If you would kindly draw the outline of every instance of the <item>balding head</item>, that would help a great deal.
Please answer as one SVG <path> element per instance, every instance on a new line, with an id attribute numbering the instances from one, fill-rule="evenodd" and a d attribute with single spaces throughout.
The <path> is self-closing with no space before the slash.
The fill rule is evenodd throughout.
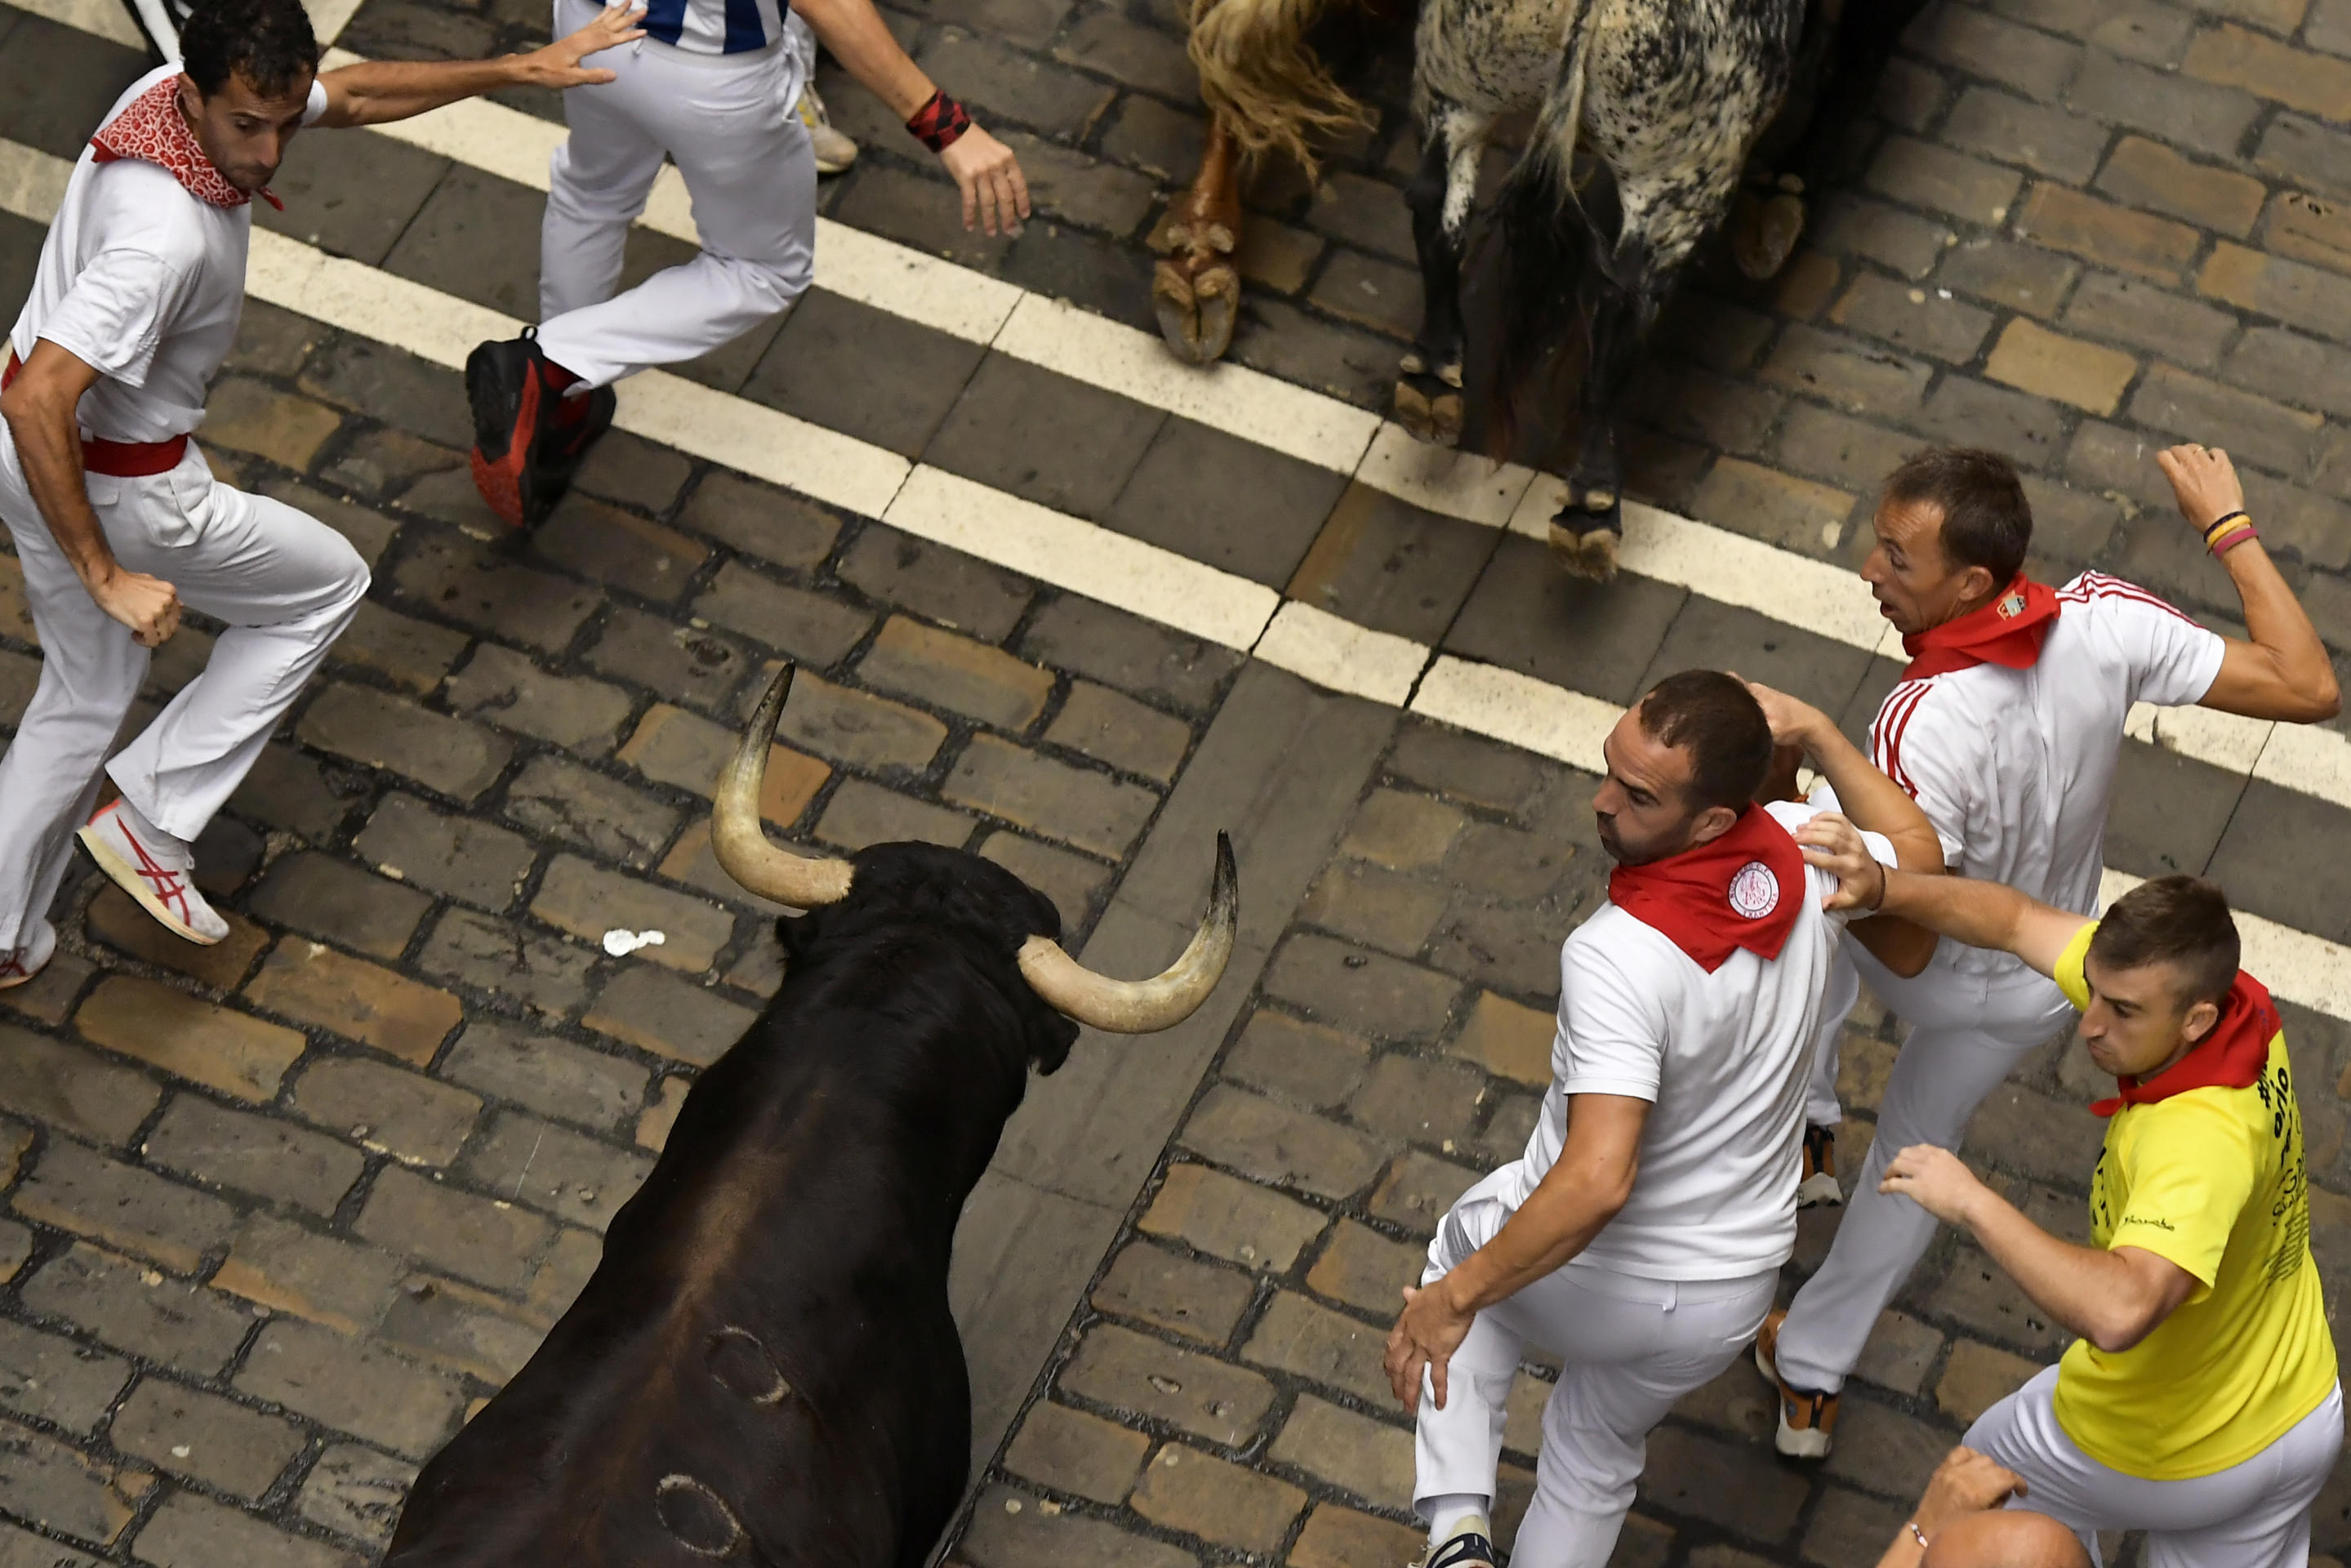
<path id="1" fill-rule="evenodd" d="M 2091 1561 L 2075 1534 L 2050 1516 L 2023 1509 L 2012 1508 L 1968 1515 L 1950 1521 L 1933 1534 L 1920 1568 L 2091 1568 Z"/>

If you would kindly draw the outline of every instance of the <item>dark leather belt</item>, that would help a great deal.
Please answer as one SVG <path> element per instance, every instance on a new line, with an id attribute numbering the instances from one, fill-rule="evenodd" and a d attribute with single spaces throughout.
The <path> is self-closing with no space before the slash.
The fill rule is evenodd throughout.
<path id="1" fill-rule="evenodd" d="M 115 477 L 145 477 L 169 473 L 184 458 L 189 438 L 185 434 L 161 442 L 133 443 L 88 437 L 82 439 L 82 459 L 85 471 Z M 4 371 L 0 371 L 0 392 L 13 383 L 23 366 L 12 347 Z"/>

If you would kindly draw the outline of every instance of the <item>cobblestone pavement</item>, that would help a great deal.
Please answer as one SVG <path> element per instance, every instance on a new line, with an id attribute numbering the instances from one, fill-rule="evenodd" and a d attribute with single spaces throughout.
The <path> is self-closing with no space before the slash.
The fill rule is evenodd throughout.
<path id="1" fill-rule="evenodd" d="M 596 1260 L 601 1227 L 645 1172 L 693 1072 L 734 1040 L 778 978 L 768 917 L 714 869 L 706 793 L 731 731 L 776 659 L 803 666 L 767 806 L 778 831 L 841 848 L 905 836 L 973 846 L 1051 893 L 1097 967 L 1155 968 L 1195 919 L 1216 827 L 1239 839 L 1246 921 L 1231 978 L 1189 1025 L 1143 1042 L 1089 1038 L 1023 1109 L 965 1219 L 954 1289 L 976 1375 L 976 1496 L 951 1551 L 972 1568 L 1257 1563 L 1353 1568 L 1409 1559 L 1410 1435 L 1376 1371 L 1384 1324 L 1445 1204 L 1524 1138 L 1544 1075 L 1557 943 L 1600 894 L 1583 774 L 1357 698 L 626 434 L 607 442 L 575 497 L 527 546 L 496 539 L 469 488 L 457 378 L 383 344 L 256 304 L 203 433 L 217 469 L 332 521 L 377 569 L 364 614 L 199 854 L 232 938 L 191 950 L 83 877 L 60 896 L 65 954 L 0 1011 L 0 1566 L 138 1561 L 170 1568 L 330 1568 L 378 1549 L 417 1465 L 524 1360 Z M 2101 563 L 2223 616 L 2225 586 L 2164 514 L 2144 452 L 2176 433 L 2231 445 L 2329 642 L 2351 648 L 2351 473 L 2330 420 L 2351 392 L 2351 3 L 1938 5 L 1912 37 L 1809 247 L 1767 291 L 1703 277 L 1672 310 L 1639 399 L 1638 493 L 1718 526 L 1843 561 L 1873 478 L 1921 437 L 1991 443 L 2029 467 L 2049 574 Z M 1371 625 L 1623 702 L 1666 669 L 1731 662 L 1856 717 L 1875 706 L 1891 666 L 1805 630 L 1635 577 L 1602 591 L 1561 583 L 1529 541 L 1471 526 L 820 289 L 789 320 L 693 369 L 702 382 L 1224 568 Z M 867 154 L 826 196 L 831 215 L 1140 325 L 1163 187 L 1190 166 L 1201 122 L 1168 5 L 951 0 L 890 16 L 928 68 L 1014 136 L 1048 210 L 1016 240 L 967 241 L 904 136 L 843 82 L 829 99 Z M 2055 1354 L 2059 1338 L 1974 1251 L 1945 1236 L 1877 1334 L 1824 1469 L 1776 1461 L 1763 1384 L 1739 1365 L 1661 1427 L 1621 1563 L 1868 1563 L 1938 1454 L 1978 1411 Z M 1355 70 L 1384 113 L 1314 190 L 1279 168 L 1256 182 L 1241 361 L 1375 407 L 1416 304 L 1397 179 L 1410 162 L 1394 43 Z M 306 137 L 266 225 L 468 302 L 529 313 L 538 195 L 382 136 Z M 2134 743 L 2107 858 L 2126 872 L 2209 867 L 2247 908 L 2326 938 L 2351 936 L 2325 866 L 2351 844 L 2344 807 Z M 1968 1153 L 2048 1225 L 2075 1236 L 2096 1134 L 2083 1059 L 2053 1047 L 1980 1114 Z M 0 139 L 69 157 L 140 60 L 90 34 L 0 5 Z M 2330 1302 L 2351 1278 L 2344 1025 L 2290 1008 Z M 472 55 L 539 36 L 535 0 L 366 0 L 341 41 L 374 56 Z M 1865 1012 L 1846 1041 L 1844 1164 L 1858 1166 L 1896 1026 Z M 20 711 L 37 666 L 11 560 L 0 556 L 0 719 Z M 41 229 L 0 215 L 0 295 L 20 298 Z M 1542 1371 L 1514 1406 L 1505 1498 L 1524 1498 Z M 157 659 L 158 700 L 197 665 L 200 627 Z M 2320 1550 L 2351 1541 L 2351 1487 L 2321 1503 Z M 608 928 L 661 929 L 664 944 L 617 959 L 597 945 Z M 1808 1214 L 1792 1282 L 1824 1250 L 1834 1212 Z M 675 258 L 676 242 L 639 233 L 634 273 Z"/>

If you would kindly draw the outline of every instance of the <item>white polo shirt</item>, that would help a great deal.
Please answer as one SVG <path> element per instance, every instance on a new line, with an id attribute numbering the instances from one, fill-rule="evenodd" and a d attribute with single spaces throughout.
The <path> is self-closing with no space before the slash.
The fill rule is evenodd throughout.
<path id="1" fill-rule="evenodd" d="M 2008 884 L 2054 907 L 2086 915 L 2096 914 L 2105 830 L 2127 711 L 2136 700 L 2167 707 L 2195 704 L 2209 691 L 2223 659 L 2224 641 L 2143 588 L 2091 571 L 2057 591 L 2062 608 L 2033 665 L 2022 671 L 1988 664 L 1901 684 L 1884 702 L 1872 729 L 1873 761 L 1915 799 L 1938 832 L 1949 873 Z M 1922 975 L 1906 982 L 1861 954 L 1865 977 L 1897 1013 L 1906 994 L 1957 976 L 2004 979 L 2030 975 L 2018 958 L 1946 940 Z"/>
<path id="2" fill-rule="evenodd" d="M 117 441 L 155 443 L 193 431 L 202 421 L 207 385 L 235 343 L 244 298 L 252 208 L 214 206 L 188 193 L 168 171 L 144 160 L 123 159 L 98 164 L 85 145 L 42 247 L 32 287 L 9 339 L 19 360 L 29 359 L 37 339 L 48 339 L 101 372 L 78 409 L 84 434 Z M 180 73 L 178 66 L 162 66 L 144 75 L 124 92 L 93 133 L 159 81 Z M 314 79 L 303 123 L 313 123 L 327 109 L 326 89 Z"/>
<path id="3" fill-rule="evenodd" d="M 1486 1177 L 1464 1197 L 1498 1197 L 1515 1211 L 1555 1163 L 1565 1141 L 1569 1097 L 1590 1092 L 1650 1101 L 1632 1194 L 1622 1209 L 1573 1263 L 1654 1279 L 1694 1281 L 1739 1279 L 1777 1269 L 1792 1253 L 1805 1090 L 1823 999 L 1845 918 L 1821 909 L 1835 880 L 1807 866 L 1800 912 L 1778 957 L 1768 962 L 1742 947 L 1709 975 L 1657 929 L 1606 902 L 1562 945 L 1561 997 L 1550 1086 L 1523 1155 Z M 1800 802 L 1773 802 L 1763 808 L 1792 831 L 1822 809 Z M 1876 833 L 1864 835 L 1877 860 L 1895 863 L 1891 842 Z"/>

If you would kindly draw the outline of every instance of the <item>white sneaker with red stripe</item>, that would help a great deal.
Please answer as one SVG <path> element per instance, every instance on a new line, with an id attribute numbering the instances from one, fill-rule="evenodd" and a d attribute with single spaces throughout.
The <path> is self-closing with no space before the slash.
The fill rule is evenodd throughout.
<path id="1" fill-rule="evenodd" d="M 228 925 L 213 910 L 192 883 L 193 853 L 185 843 L 152 827 L 126 801 L 119 800 L 99 810 L 77 836 L 99 866 L 156 919 L 181 938 L 201 945 L 215 945 L 228 935 Z"/>
<path id="2" fill-rule="evenodd" d="M 0 950 L 0 991 L 24 985 L 37 977 L 55 955 L 58 936 L 54 926 L 45 919 L 36 923 L 25 942 L 14 947 Z"/>

